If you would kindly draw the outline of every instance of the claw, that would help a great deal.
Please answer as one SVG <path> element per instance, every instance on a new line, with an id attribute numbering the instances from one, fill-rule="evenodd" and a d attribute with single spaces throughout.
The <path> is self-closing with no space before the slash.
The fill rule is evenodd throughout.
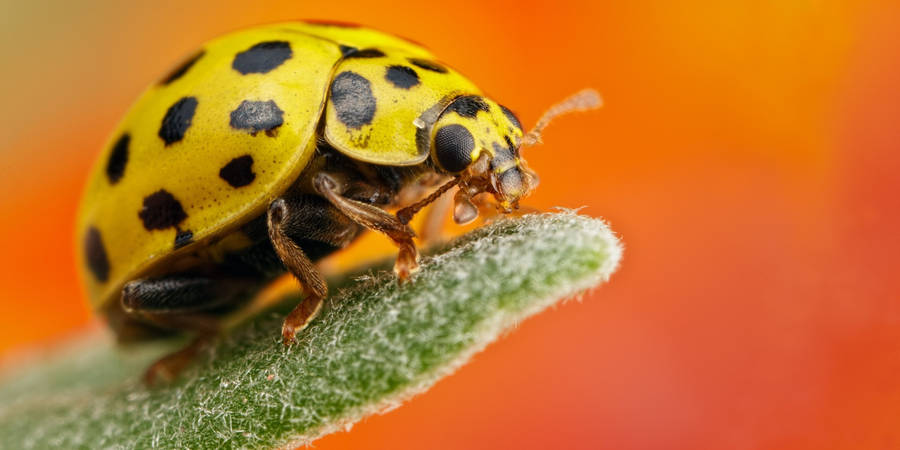
<path id="1" fill-rule="evenodd" d="M 284 346 L 289 346 L 293 344 L 296 336 L 297 330 L 292 325 L 288 324 L 287 320 L 283 323 L 282 330 L 282 342 Z"/>
<path id="2" fill-rule="evenodd" d="M 394 271 L 398 278 L 398 283 L 402 284 L 407 281 L 411 276 L 413 274 L 419 271 L 420 267 L 417 261 L 417 253 L 414 248 L 411 250 L 401 249 L 394 266 Z"/>
<path id="3" fill-rule="evenodd" d="M 315 317 L 321 309 L 322 303 L 322 298 L 315 296 L 311 296 L 304 299 L 292 310 L 284 320 L 282 328 L 282 341 L 285 346 L 289 346 L 293 344 L 298 333 L 304 329 Z"/>

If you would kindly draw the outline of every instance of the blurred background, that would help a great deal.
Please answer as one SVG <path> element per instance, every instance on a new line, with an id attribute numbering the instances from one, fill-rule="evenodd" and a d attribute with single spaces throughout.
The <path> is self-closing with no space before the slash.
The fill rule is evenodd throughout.
<path id="1" fill-rule="evenodd" d="M 75 272 L 73 223 L 86 173 L 114 126 L 141 90 L 207 39 L 236 28 L 303 17 L 364 23 L 423 43 L 532 125 L 547 106 L 587 85 L 602 91 L 607 104 L 601 111 L 560 119 L 545 132 L 545 144 L 525 154 L 543 182 L 528 203 L 541 208 L 585 206 L 582 213 L 606 218 L 626 243 L 625 261 L 611 283 L 583 298 L 532 318 L 457 373 L 399 409 L 318 441 L 317 449 L 372 448 L 607 448 L 611 449 L 744 448 L 900 448 L 900 284 L 896 260 L 900 255 L 900 5 L 897 1 L 761 0 L 641 2 L 578 0 L 559 2 L 458 0 L 453 2 L 289 1 L 1 1 L 0 6 L 0 100 L 0 354 L 62 341 L 93 323 Z M 375 238 L 372 248 L 390 248 Z"/>

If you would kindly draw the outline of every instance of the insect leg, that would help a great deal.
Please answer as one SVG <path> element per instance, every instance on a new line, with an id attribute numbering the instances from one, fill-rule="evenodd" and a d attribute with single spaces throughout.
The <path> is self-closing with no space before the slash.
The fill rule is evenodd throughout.
<path id="1" fill-rule="evenodd" d="M 257 286 L 252 280 L 240 278 L 211 278 L 200 275 L 177 274 L 156 278 L 140 279 L 127 283 L 122 290 L 121 305 L 125 314 L 139 321 L 166 329 L 193 332 L 195 336 L 191 343 L 184 348 L 162 358 L 150 366 L 145 373 L 144 379 L 149 385 L 159 380 L 171 381 L 193 360 L 197 353 L 212 341 L 219 332 L 219 322 L 214 311 L 235 306 L 242 299 L 248 298 Z"/>
<path id="2" fill-rule="evenodd" d="M 449 211 L 453 205 L 453 195 L 442 195 L 431 204 L 428 207 L 419 233 L 421 242 L 427 245 L 442 241 L 442 236 L 444 223 L 449 215 Z"/>
<path id="3" fill-rule="evenodd" d="M 317 192 L 327 199 L 332 205 L 355 222 L 365 227 L 382 233 L 389 237 L 399 248 L 399 253 L 394 269 L 401 282 L 405 280 L 413 273 L 418 270 L 418 253 L 413 240 L 415 233 L 407 224 L 402 222 L 395 216 L 383 210 L 376 206 L 343 197 L 341 194 L 343 190 L 334 178 L 324 173 L 320 173 L 315 176 L 313 183 Z"/>
<path id="4" fill-rule="evenodd" d="M 256 285 L 252 280 L 232 277 L 213 278 L 200 275 L 182 274 L 175 274 L 162 277 L 140 279 L 127 283 L 122 290 L 121 304 L 125 312 L 136 316 L 153 315 L 182 315 L 195 312 L 207 311 L 234 304 L 239 298 L 246 297 Z"/>
<path id="5" fill-rule="evenodd" d="M 296 333 L 305 328 L 318 312 L 327 293 L 327 284 L 315 268 L 312 262 L 297 243 L 289 237 L 285 230 L 288 224 L 297 216 L 297 212 L 292 210 L 286 200 L 279 198 L 272 202 L 268 209 L 267 220 L 269 237 L 276 252 L 286 267 L 298 280 L 303 286 L 308 295 L 289 313 L 283 323 L 282 330 L 283 344 L 288 345 L 293 342 Z"/>
<path id="6" fill-rule="evenodd" d="M 155 361 L 144 373 L 144 381 L 149 385 L 155 385 L 159 379 L 165 382 L 171 382 L 193 361 L 197 354 L 213 342 L 218 333 L 218 321 L 214 320 L 207 316 L 184 316 L 175 321 L 170 321 L 162 317 L 158 322 L 167 326 L 173 326 L 177 323 L 187 329 L 193 330 L 196 334 L 188 345 Z"/>

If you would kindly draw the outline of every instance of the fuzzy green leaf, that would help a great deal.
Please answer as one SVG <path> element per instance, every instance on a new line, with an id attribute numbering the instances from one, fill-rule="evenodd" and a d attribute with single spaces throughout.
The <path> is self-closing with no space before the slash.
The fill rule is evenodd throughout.
<path id="1" fill-rule="evenodd" d="M 367 415 L 395 407 L 413 395 L 423 392 L 517 323 L 564 298 L 571 297 L 606 280 L 617 266 L 622 249 L 603 221 L 568 213 L 525 216 L 480 228 L 425 259 L 422 269 L 410 282 L 399 287 L 390 272 L 379 269 L 335 287 L 317 319 L 300 336 L 298 344 L 288 349 L 281 346 L 279 332 L 284 312 L 297 302 L 296 297 L 235 327 L 173 385 L 154 388 L 143 387 L 139 374 L 153 360 L 179 342 L 157 342 L 120 352 L 106 335 L 85 338 L 50 358 L 6 374 L 0 387 L 0 448 L 141 448 L 276 447 L 302 444 L 333 431 L 343 429 Z"/>

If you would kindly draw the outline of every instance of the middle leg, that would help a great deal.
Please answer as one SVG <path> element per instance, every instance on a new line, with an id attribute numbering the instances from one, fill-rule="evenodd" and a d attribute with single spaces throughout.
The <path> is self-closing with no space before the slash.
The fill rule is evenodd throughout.
<path id="1" fill-rule="evenodd" d="M 327 294 L 327 284 L 313 264 L 313 260 L 349 244 L 361 231 L 361 227 L 319 197 L 311 194 L 288 198 L 278 198 L 271 203 L 267 215 L 267 225 L 269 238 L 276 253 L 283 264 L 303 286 L 306 296 L 289 314 L 283 323 L 282 330 L 283 344 L 288 345 L 293 341 L 297 333 L 307 326 L 320 310 L 323 301 Z"/>
<path id="2" fill-rule="evenodd" d="M 199 274 L 184 273 L 131 281 L 123 287 L 121 299 L 121 311 L 132 320 L 163 329 L 191 332 L 195 336 L 187 346 L 160 359 L 150 366 L 144 374 L 145 383 L 154 384 L 159 380 L 172 381 L 194 358 L 204 348 L 218 335 L 220 323 L 218 312 L 235 308 L 245 299 L 250 298 L 260 282 L 252 278 L 223 276 L 211 277 Z"/>

